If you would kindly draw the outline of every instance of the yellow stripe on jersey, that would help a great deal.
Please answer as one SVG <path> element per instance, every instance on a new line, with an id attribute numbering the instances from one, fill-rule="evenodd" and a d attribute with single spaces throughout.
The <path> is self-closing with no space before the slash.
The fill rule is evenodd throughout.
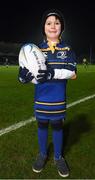
<path id="1" fill-rule="evenodd" d="M 39 49 L 43 52 L 46 51 L 50 51 L 52 49 L 48 48 L 42 48 L 41 50 L 41 48 Z"/>
<path id="2" fill-rule="evenodd" d="M 67 103 L 65 101 L 63 102 L 54 103 L 50 103 L 40 102 L 36 101 L 35 103 L 37 104 L 48 105 L 52 106 L 55 105 L 61 105 Z"/>
<path id="3" fill-rule="evenodd" d="M 48 62 L 48 64 L 64 64 L 71 65 L 75 65 L 73 63 L 69 63 L 61 62 Z"/>
<path id="4" fill-rule="evenodd" d="M 61 113 L 67 111 L 65 110 L 53 111 L 48 111 L 40 110 L 36 110 L 36 112 L 49 114 Z"/>
<path id="5" fill-rule="evenodd" d="M 64 50 L 62 51 L 68 50 L 69 52 L 70 48 L 68 47 L 61 48 L 59 47 L 55 47 L 56 50 Z"/>
<path id="6" fill-rule="evenodd" d="M 67 63 L 64 63 L 64 62 L 49 62 L 48 64 L 67 64 Z M 69 64 L 69 63 L 68 64 Z"/>
<path id="7" fill-rule="evenodd" d="M 68 50 L 69 51 L 70 49 L 69 47 L 64 47 L 64 48 L 56 47 L 56 46 L 52 48 L 48 47 L 48 48 L 40 48 L 41 51 L 44 52 L 44 51 L 50 51 L 55 49 L 55 50 L 62 50 L 65 51 L 65 50 Z M 54 49 L 53 48 L 54 48 Z"/>

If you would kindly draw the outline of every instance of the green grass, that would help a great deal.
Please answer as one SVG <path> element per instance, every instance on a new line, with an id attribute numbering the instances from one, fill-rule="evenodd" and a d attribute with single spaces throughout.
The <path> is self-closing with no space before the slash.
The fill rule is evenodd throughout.
<path id="1" fill-rule="evenodd" d="M 94 98 L 85 102 L 72 107 L 67 110 L 67 119 L 64 126 L 64 153 L 67 161 L 70 167 L 70 174 L 69 178 L 74 179 L 95 179 L 95 141 L 95 98 Z M 49 128 L 49 142 L 50 154 L 49 159 L 46 165 L 44 170 L 39 174 L 34 173 L 32 170 L 32 165 L 38 152 L 37 125 L 35 121 L 21 128 L 6 134 L 0 137 L 0 179 L 61 179 L 57 172 L 56 168 L 53 162 L 53 154 L 52 135 L 51 128 Z M 7 127 L 19 121 L 28 119 L 29 117 L 33 116 L 34 92 L 34 86 L 31 84 L 23 85 L 19 83 L 17 79 L 18 73 L 18 66 L 12 66 L 8 68 L 4 67 L 0 67 L 0 129 Z M 87 70 L 82 66 L 78 64 L 78 76 L 76 80 L 69 80 L 67 88 L 67 102 L 70 103 L 90 95 L 95 94 L 95 66 L 89 66 Z"/>
<path id="2" fill-rule="evenodd" d="M 30 84 L 23 85 L 18 82 L 18 67 L 12 67 L 12 66 L 8 68 L 4 67 L 1 67 L 0 70 L 0 114 L 2 114 L 0 127 L 4 127 L 10 124 L 12 124 L 19 121 L 19 120 L 23 120 L 31 116 L 32 115 L 33 117 L 33 107 L 34 99 L 33 101 L 34 90 L 34 86 Z"/>

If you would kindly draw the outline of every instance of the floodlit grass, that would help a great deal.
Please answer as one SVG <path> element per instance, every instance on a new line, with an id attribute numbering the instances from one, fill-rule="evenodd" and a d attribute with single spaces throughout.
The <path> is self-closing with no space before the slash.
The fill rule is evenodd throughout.
<path id="1" fill-rule="evenodd" d="M 28 117 L 33 116 L 33 106 L 34 102 L 33 98 L 34 92 L 34 86 L 31 84 L 29 84 L 23 85 L 18 82 L 18 67 L 16 66 L 12 66 L 7 68 L 5 67 L 1 67 L 0 70 L 0 114 L 2 114 L 2 116 L 0 118 L 1 120 L 0 127 L 4 127 L 10 124 L 12 124 L 21 120 L 27 119 Z"/>
<path id="2" fill-rule="evenodd" d="M 70 167 L 70 174 L 69 178 L 74 179 L 94 179 L 95 177 L 95 131 L 95 98 L 94 98 L 85 102 L 72 107 L 67 110 L 67 119 L 64 125 L 64 153 L 67 161 Z M 51 128 L 49 128 L 49 144 L 50 156 L 44 170 L 39 174 L 34 173 L 32 170 L 32 165 L 38 152 L 37 127 L 36 121 L 21 128 L 6 134 L 0 137 L 0 179 L 61 179 L 57 172 L 56 168 L 53 161 L 53 154 L 52 135 Z M 34 92 L 34 86 L 31 84 L 23 85 L 18 82 L 18 66 L 11 66 L 7 68 L 2 66 L 0 69 L 0 129 L 7 127 L 22 120 L 25 120 L 33 116 Z M 67 87 L 67 100 L 68 104 L 72 102 L 93 94 L 95 94 L 95 66 L 90 65 L 87 69 L 80 65 L 78 65 L 78 76 L 76 80 L 69 80 Z"/>

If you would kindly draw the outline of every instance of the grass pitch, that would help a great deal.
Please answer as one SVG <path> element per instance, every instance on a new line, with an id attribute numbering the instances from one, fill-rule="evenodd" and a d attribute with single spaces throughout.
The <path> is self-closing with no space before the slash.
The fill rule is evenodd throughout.
<path id="1" fill-rule="evenodd" d="M 72 107 L 67 110 L 67 119 L 64 125 L 64 151 L 65 157 L 69 165 L 70 169 L 70 179 L 95 179 L 95 117 L 95 98 L 92 99 L 84 102 Z M 4 135 L 0 136 L 0 179 L 61 179 L 57 172 L 56 168 L 53 161 L 53 156 L 52 133 L 51 128 L 49 128 L 49 144 L 50 154 L 49 159 L 46 165 L 44 170 L 39 174 L 34 173 L 32 170 L 32 165 L 38 152 L 37 127 L 36 121 L 32 123 Z M 23 85 L 18 82 L 18 66 L 8 66 L 10 67 L 1 66 L 0 69 L 0 129 L 3 129 L 11 125 L 27 119 L 34 115 L 33 111 L 34 99 L 34 85 L 30 84 Z M 95 94 L 95 66 L 89 65 L 88 69 L 80 65 L 78 65 L 78 76 L 76 80 L 69 80 L 67 87 L 67 104 L 83 98 L 90 95 Z"/>

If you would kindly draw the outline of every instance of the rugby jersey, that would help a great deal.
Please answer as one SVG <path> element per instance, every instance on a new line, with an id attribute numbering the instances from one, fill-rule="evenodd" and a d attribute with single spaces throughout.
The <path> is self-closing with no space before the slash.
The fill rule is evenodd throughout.
<path id="1" fill-rule="evenodd" d="M 66 90 L 67 80 L 65 79 L 56 79 L 58 80 L 52 79 L 54 80 L 49 80 L 43 83 L 36 84 L 35 87 L 35 102 L 34 106 L 35 114 L 36 118 L 43 119 L 57 120 L 65 118 L 66 114 Z M 60 69 L 67 69 L 73 71 L 75 70 L 76 72 L 76 60 L 74 52 L 73 52 L 69 46 L 65 45 L 63 41 L 57 43 L 55 47 L 51 47 L 47 44 L 49 43 L 45 41 L 40 44 L 39 47 L 43 53 L 46 59 L 47 67 L 47 68 Z"/>

